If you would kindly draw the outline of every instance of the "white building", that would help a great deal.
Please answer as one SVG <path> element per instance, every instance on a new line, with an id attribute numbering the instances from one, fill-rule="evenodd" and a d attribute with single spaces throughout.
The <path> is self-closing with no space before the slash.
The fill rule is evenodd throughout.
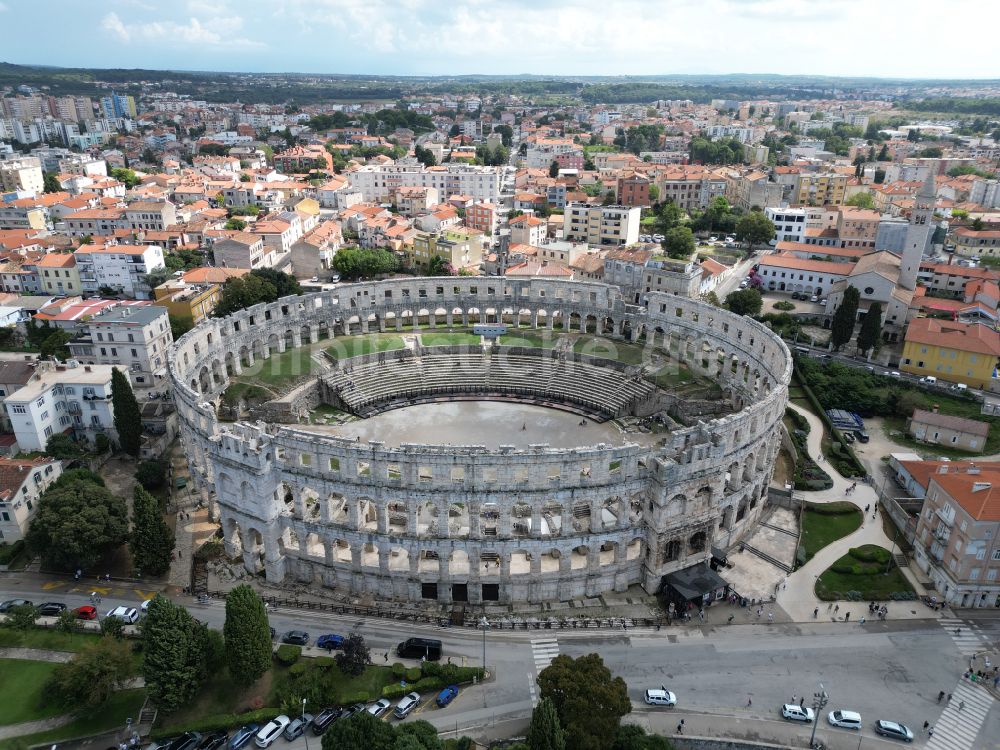
<path id="1" fill-rule="evenodd" d="M 641 207 L 617 206 L 593 206 L 581 203 L 571 203 L 566 206 L 564 217 L 564 239 L 573 242 L 584 242 L 590 245 L 629 245 L 638 243 Z"/>
<path id="2" fill-rule="evenodd" d="M 0 462 L 0 543 L 12 543 L 23 538 L 28 528 L 29 523 L 34 514 L 40 495 L 62 474 L 62 462 L 49 458 L 2 458 Z"/>
<path id="3" fill-rule="evenodd" d="M 765 207 L 764 212 L 766 217 L 775 224 L 775 238 L 776 242 L 790 241 L 802 244 L 807 224 L 806 217 L 806 208 L 781 208 Z"/>
<path id="4" fill-rule="evenodd" d="M 365 202 L 379 202 L 387 200 L 401 187 L 425 187 L 436 188 L 441 196 L 464 195 L 475 201 L 500 202 L 501 172 L 500 168 L 453 163 L 426 168 L 419 163 L 411 164 L 398 163 L 389 165 L 366 165 L 346 174 L 351 187 L 360 191 Z"/>
<path id="5" fill-rule="evenodd" d="M 53 434 L 66 433 L 92 441 L 97 434 L 104 433 L 114 442 L 118 439 L 114 425 L 111 395 L 112 366 L 90 365 L 54 365 L 42 361 L 35 375 L 25 386 L 6 397 L 4 404 L 19 446 L 23 451 L 44 451 L 47 441 Z"/>
<path id="6" fill-rule="evenodd" d="M 151 290 L 146 281 L 146 276 L 154 271 L 165 267 L 162 247 L 153 245 L 83 245 L 75 251 L 75 255 L 82 289 L 85 294 L 96 294 L 103 288 L 108 288 L 119 294 L 136 299 L 151 299 Z"/>
<path id="7" fill-rule="evenodd" d="M 40 160 L 31 156 L 0 161 L 0 186 L 4 192 L 15 192 L 20 191 L 41 194 L 45 188 Z"/>

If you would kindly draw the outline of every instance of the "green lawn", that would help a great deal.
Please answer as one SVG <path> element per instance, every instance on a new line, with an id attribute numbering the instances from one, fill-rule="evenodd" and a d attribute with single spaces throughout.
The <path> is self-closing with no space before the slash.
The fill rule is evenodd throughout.
<path id="1" fill-rule="evenodd" d="M 518 332 L 501 336 L 498 340 L 499 346 L 538 348 L 551 348 L 555 346 L 557 337 L 547 333 L 540 334 L 536 333 L 532 333 L 524 330 L 516 330 Z"/>
<path id="2" fill-rule="evenodd" d="M 801 563 L 807 562 L 820 550 L 831 543 L 848 535 L 861 526 L 863 512 L 850 502 L 837 502 L 821 504 L 807 504 L 802 521 L 801 546 L 805 553 L 805 558 Z"/>
<path id="3" fill-rule="evenodd" d="M 58 665 L 54 663 L 15 659 L 0 659 L 0 674 L 4 675 L 0 683 L 0 726 L 44 719 L 62 713 L 60 708 L 44 700 L 43 689 L 46 681 Z"/>
<path id="4" fill-rule="evenodd" d="M 890 600 L 894 592 L 912 592 L 912 588 L 893 561 L 889 561 L 886 574 L 887 563 L 882 560 L 861 559 L 875 555 L 887 556 L 890 551 L 875 545 L 865 545 L 851 551 L 839 559 L 818 577 L 815 589 L 817 596 L 822 600 L 854 599 L 860 602 L 874 600 Z"/>
<path id="5" fill-rule="evenodd" d="M 96 642 L 101 636 L 96 633 L 65 633 L 59 630 L 38 628 L 24 631 L 7 628 L 0 628 L 0 647 L 15 647 L 45 649 L 58 651 L 75 652 L 82 650 L 84 646 Z"/>
<path id="6" fill-rule="evenodd" d="M 247 382 L 257 382 L 267 384 L 280 384 L 292 379 L 310 376 L 318 366 L 311 360 L 312 349 L 307 346 L 287 350 L 281 353 L 274 353 L 267 359 L 257 358 L 252 366 L 244 368 L 241 375 L 233 380 Z"/>
<path id="7" fill-rule="evenodd" d="M 454 331 L 452 332 L 426 332 L 421 334 L 421 339 L 422 345 L 427 347 L 442 346 L 479 346 L 481 343 L 481 336 L 463 331 Z"/>
<path id="8" fill-rule="evenodd" d="M 124 728 L 125 718 L 131 717 L 135 720 L 145 699 L 145 689 L 119 691 L 98 710 L 84 711 L 79 718 L 67 725 L 48 731 L 4 740 L 0 740 L 0 750 L 18 750 L 36 744 L 49 744 L 80 737 L 84 737 L 119 728 Z"/>
<path id="9" fill-rule="evenodd" d="M 394 334 L 370 334 L 365 336 L 341 337 L 337 338 L 331 346 L 326 349 L 327 353 L 335 359 L 343 359 L 373 353 L 401 349 L 405 347 L 401 336 Z"/>
<path id="10" fill-rule="evenodd" d="M 621 362 L 625 364 L 640 364 L 643 360 L 643 347 L 622 341 L 616 341 L 588 334 L 579 337 L 574 343 L 573 350 L 577 353 Z"/>

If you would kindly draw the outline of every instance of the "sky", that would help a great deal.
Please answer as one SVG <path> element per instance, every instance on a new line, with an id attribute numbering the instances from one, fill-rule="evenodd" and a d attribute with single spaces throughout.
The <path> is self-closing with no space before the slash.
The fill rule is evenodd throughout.
<path id="1" fill-rule="evenodd" d="M 921 78 L 1000 78 L 1000 56 L 995 53 L 995 30 L 1000 27 L 1000 2 L 985 0 L 684 0 L 253 0 L 0 0 L 0 60 L 23 64 L 192 70 L 413 75 L 485 74 L 614 75 L 763 73 Z"/>

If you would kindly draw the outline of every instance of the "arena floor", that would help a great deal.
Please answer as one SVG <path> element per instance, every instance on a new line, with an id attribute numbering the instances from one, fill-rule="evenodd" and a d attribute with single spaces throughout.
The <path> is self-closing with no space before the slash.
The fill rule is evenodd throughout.
<path id="1" fill-rule="evenodd" d="M 297 428 L 357 438 L 361 441 L 382 440 L 391 448 L 406 443 L 469 445 L 481 445 L 494 449 L 502 445 L 525 447 L 532 444 L 547 444 L 554 448 L 566 448 L 599 444 L 620 445 L 626 443 L 653 445 L 660 436 L 638 432 L 622 433 L 613 422 L 598 423 L 570 412 L 533 405 L 484 400 L 425 403 L 396 409 L 362 420 L 340 425 L 301 425 Z"/>

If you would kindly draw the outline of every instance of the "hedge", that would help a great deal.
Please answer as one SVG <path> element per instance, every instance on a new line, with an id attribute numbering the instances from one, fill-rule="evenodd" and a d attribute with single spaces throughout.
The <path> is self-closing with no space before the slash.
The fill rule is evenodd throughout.
<path id="1" fill-rule="evenodd" d="M 150 738 L 155 740 L 192 731 L 204 733 L 212 731 L 233 729 L 251 723 L 263 725 L 282 712 L 277 708 L 263 708 L 240 714 L 221 714 L 204 718 L 187 724 L 163 727 L 152 732 Z"/>
<path id="2" fill-rule="evenodd" d="M 340 703 L 343 705 L 352 705 L 358 703 L 366 703 L 374 699 L 369 691 L 363 690 L 358 690 L 352 693 L 345 693 L 341 698 Z"/>
<path id="3" fill-rule="evenodd" d="M 423 672 L 420 666 L 416 666 L 405 670 L 405 678 L 407 682 L 416 682 L 423 676 Z"/>
<path id="4" fill-rule="evenodd" d="M 291 666 L 300 658 L 302 651 L 300 646 L 288 644 L 282 644 L 276 651 L 275 656 L 280 663 L 286 666 Z"/>
<path id="5" fill-rule="evenodd" d="M 392 684 L 386 685 L 382 688 L 381 697 L 391 699 L 399 698 L 413 691 L 414 687 L 407 685 L 402 685 L 398 683 L 394 683 Z"/>
<path id="6" fill-rule="evenodd" d="M 23 540 L 19 539 L 12 544 L 0 544 L 0 565 L 7 565 L 17 557 L 22 551 L 25 545 Z"/>
<path id="7" fill-rule="evenodd" d="M 407 669 L 405 665 L 399 662 L 396 662 L 391 665 L 391 671 L 394 677 L 400 680 L 405 678 L 407 671 Z"/>
<path id="8" fill-rule="evenodd" d="M 852 557 L 863 562 L 874 562 L 883 564 L 889 561 L 891 555 L 889 551 L 879 547 L 866 550 L 862 548 L 850 548 L 848 554 Z"/>

